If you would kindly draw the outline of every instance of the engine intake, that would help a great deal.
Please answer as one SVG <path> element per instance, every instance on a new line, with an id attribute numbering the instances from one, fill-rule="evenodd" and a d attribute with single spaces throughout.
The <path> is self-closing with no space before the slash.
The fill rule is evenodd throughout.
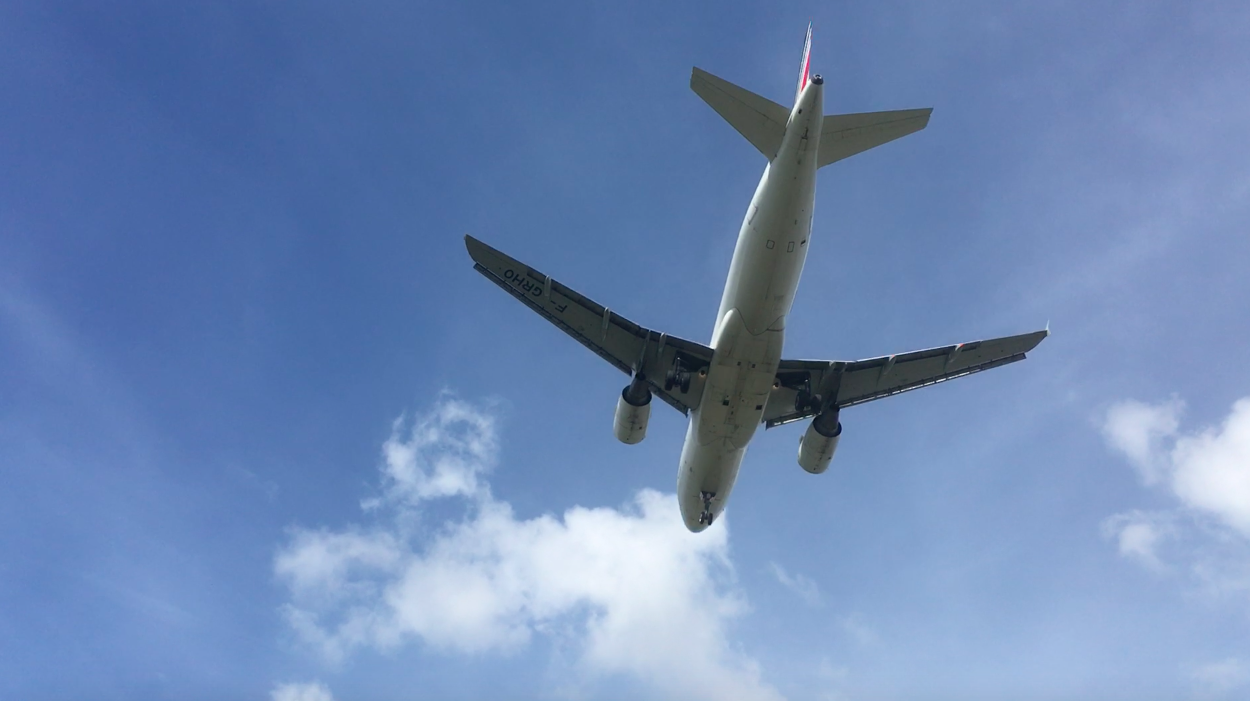
<path id="1" fill-rule="evenodd" d="M 632 445 L 640 442 L 644 439 L 648 423 L 652 396 L 644 375 L 640 373 L 623 389 L 617 404 L 614 421 L 614 435 L 623 443 Z"/>
<path id="2" fill-rule="evenodd" d="M 800 441 L 797 459 L 801 467 L 806 471 L 813 474 L 820 474 L 827 470 L 839 443 L 842 427 L 838 418 L 838 410 L 834 408 L 817 415 Z"/>

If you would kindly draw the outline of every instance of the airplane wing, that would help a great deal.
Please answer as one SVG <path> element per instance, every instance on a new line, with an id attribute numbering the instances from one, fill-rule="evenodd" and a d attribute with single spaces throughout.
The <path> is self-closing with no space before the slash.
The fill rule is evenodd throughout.
<path id="1" fill-rule="evenodd" d="M 534 311 L 626 374 L 640 373 L 644 375 L 653 394 L 685 414 L 698 406 L 703 390 L 703 382 L 714 351 L 709 347 L 642 327 L 530 267 L 467 235 L 464 240 L 475 269 L 504 289 Z M 671 370 L 685 375 L 687 382 L 666 383 L 665 378 Z"/>
<path id="2" fill-rule="evenodd" d="M 1047 329 L 1026 334 L 954 345 L 857 361 L 828 361 L 782 360 L 763 418 L 767 428 L 813 416 L 820 410 L 820 397 L 835 396 L 838 408 L 855 405 L 1020 361 L 1050 333 Z"/>

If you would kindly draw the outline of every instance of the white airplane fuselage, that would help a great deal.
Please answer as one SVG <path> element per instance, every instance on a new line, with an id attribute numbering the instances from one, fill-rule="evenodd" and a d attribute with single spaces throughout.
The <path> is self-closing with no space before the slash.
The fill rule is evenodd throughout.
<path id="1" fill-rule="evenodd" d="M 792 110 L 780 148 L 763 173 L 741 226 L 710 345 L 714 350 L 699 406 L 691 411 L 678 473 L 678 497 L 683 520 L 690 531 L 703 531 L 710 523 L 701 517 L 706 508 L 715 518 L 725 509 L 748 444 L 759 426 L 782 356 L 785 321 L 791 309 L 810 242 L 819 142 L 823 116 L 822 83 L 817 77 L 805 85 Z"/>

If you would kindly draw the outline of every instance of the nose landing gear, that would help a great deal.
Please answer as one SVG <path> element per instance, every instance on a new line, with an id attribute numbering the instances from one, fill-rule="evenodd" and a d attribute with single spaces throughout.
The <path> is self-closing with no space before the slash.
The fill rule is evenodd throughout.
<path id="1" fill-rule="evenodd" d="M 699 524 L 704 524 L 709 526 L 713 523 L 714 515 L 711 508 L 711 501 L 715 496 L 714 492 L 702 491 L 701 495 L 703 502 L 703 510 L 699 517 Z"/>

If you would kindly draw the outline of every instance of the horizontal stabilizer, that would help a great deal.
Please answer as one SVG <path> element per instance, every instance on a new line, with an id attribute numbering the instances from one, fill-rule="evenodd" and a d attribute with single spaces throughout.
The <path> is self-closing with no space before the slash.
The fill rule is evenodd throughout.
<path id="1" fill-rule="evenodd" d="M 690 87 L 697 94 L 767 158 L 771 161 L 776 155 L 783 138 L 790 110 L 772 101 L 695 67 L 692 72 Z"/>
<path id="2" fill-rule="evenodd" d="M 818 167 L 822 167 L 923 129 L 928 123 L 932 108 L 835 115 L 824 116 L 819 145 Z"/>

